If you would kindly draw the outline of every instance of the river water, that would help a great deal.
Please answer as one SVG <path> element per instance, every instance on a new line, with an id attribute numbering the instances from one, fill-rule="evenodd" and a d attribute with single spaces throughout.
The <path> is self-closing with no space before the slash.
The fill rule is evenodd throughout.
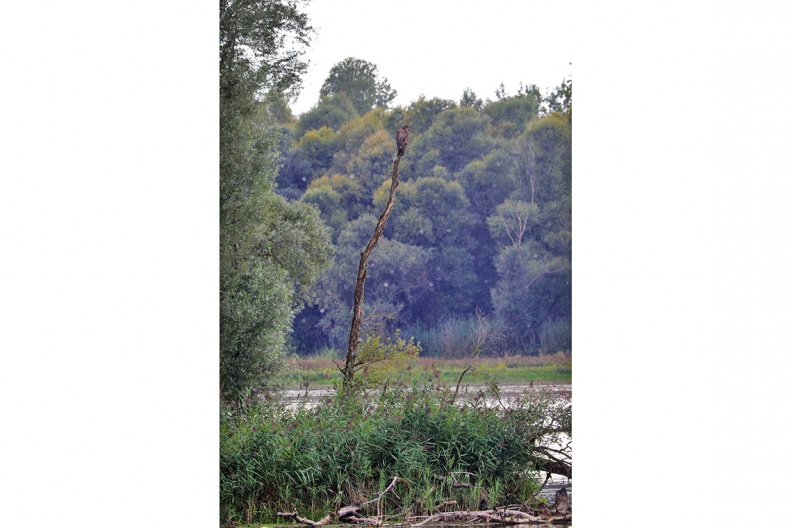
<path id="1" fill-rule="evenodd" d="M 499 384 L 501 400 L 506 405 L 508 401 L 521 395 L 526 391 L 529 392 L 543 390 L 547 390 L 565 397 L 571 401 L 571 384 L 537 383 L 533 385 L 527 383 Z M 309 408 L 316 406 L 321 399 L 335 394 L 335 390 L 331 388 L 310 388 L 284 390 L 284 395 L 289 407 L 296 407 L 302 403 Z M 460 388 L 460 396 L 469 395 L 474 395 L 480 391 L 486 389 L 486 385 L 468 385 Z M 488 396 L 485 400 L 485 405 L 490 406 L 498 405 L 497 401 Z"/>

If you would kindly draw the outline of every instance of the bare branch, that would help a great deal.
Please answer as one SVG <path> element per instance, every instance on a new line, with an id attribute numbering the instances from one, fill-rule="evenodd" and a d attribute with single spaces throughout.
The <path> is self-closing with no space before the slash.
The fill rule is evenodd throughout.
<path id="1" fill-rule="evenodd" d="M 329 514 L 325 517 L 319 521 L 313 521 L 309 519 L 298 516 L 297 512 L 283 513 L 285 512 L 278 512 L 277 515 L 279 517 L 292 518 L 298 522 L 305 525 L 314 527 L 323 525 L 330 521 L 332 517 L 332 514 Z"/>
<path id="2" fill-rule="evenodd" d="M 463 371 L 460 375 L 457 382 L 456 387 L 456 389 L 453 396 L 450 401 L 452 403 L 454 402 L 459 390 L 459 389 L 462 379 L 466 373 L 467 372 L 472 368 L 472 364 L 469 364 Z"/>

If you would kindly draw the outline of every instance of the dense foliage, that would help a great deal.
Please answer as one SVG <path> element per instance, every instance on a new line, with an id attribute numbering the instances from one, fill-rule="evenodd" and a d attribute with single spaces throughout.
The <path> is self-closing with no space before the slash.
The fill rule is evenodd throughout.
<path id="1" fill-rule="evenodd" d="M 305 203 L 290 202 L 274 192 L 279 160 L 277 154 L 281 133 L 271 125 L 274 115 L 283 122 L 290 113 L 282 108 L 269 114 L 268 108 L 278 109 L 277 101 L 267 105 L 267 94 L 279 94 L 297 85 L 305 67 L 299 52 L 288 50 L 284 43 L 290 39 L 306 43 L 310 30 L 305 15 L 300 13 L 294 1 L 273 2 L 260 0 L 222 0 L 220 6 L 220 362 L 221 397 L 234 399 L 273 387 L 277 382 L 276 374 L 283 370 L 283 348 L 295 314 L 309 287 L 329 264 L 332 254 L 329 235 L 316 210 Z"/>
<path id="2" fill-rule="evenodd" d="M 221 522 L 274 522 L 278 511 L 294 511 L 317 520 L 342 506 L 354 503 L 362 505 L 384 490 L 395 475 L 407 482 L 398 487 L 398 498 L 388 495 L 383 513 L 401 518 L 434 513 L 448 501 L 457 501 L 453 508 L 470 510 L 531 502 L 541 483 L 536 474 L 545 462 L 537 453 L 537 447 L 558 441 L 559 435 L 571 433 L 571 405 L 546 393 L 535 393 L 501 405 L 487 406 L 484 398 L 499 399 L 497 388 L 454 403 L 452 389 L 429 386 L 394 386 L 352 399 L 331 394 L 317 407 L 303 405 L 291 410 L 269 403 L 239 413 L 224 411 L 221 420 L 220 486 Z"/>
<path id="3" fill-rule="evenodd" d="M 293 200 L 314 205 L 331 231 L 336 252 L 332 269 L 322 275 L 314 289 L 315 299 L 295 321 L 293 344 L 301 355 L 328 348 L 344 350 L 351 318 L 352 289 L 359 253 L 367 242 L 387 198 L 395 132 L 402 123 L 410 124 L 410 146 L 400 166 L 401 183 L 393 213 L 370 263 L 364 308 L 366 317 L 387 316 L 391 331 L 400 328 L 404 337 L 417 337 L 426 355 L 466 355 L 476 351 L 436 346 L 440 329 L 452 325 L 474 332 L 482 317 L 499 330 L 497 345 L 487 347 L 489 353 L 530 354 L 571 350 L 571 82 L 565 81 L 545 97 L 536 86 L 520 87 L 516 95 L 508 95 L 502 84 L 493 100 L 483 101 L 466 88 L 459 102 L 422 96 L 406 107 L 388 108 L 391 88 L 370 63 L 349 57 L 332 68 L 316 106 L 298 118 L 279 122 L 286 137 L 280 144 L 282 167 L 278 175 L 278 193 Z"/>
<path id="4" fill-rule="evenodd" d="M 396 97 L 396 91 L 391 88 L 386 79 L 379 79 L 376 65 L 362 60 L 349 57 L 332 68 L 320 91 L 320 95 L 325 96 L 344 94 L 351 100 L 356 111 L 360 114 L 365 114 L 375 105 L 385 107 Z"/>

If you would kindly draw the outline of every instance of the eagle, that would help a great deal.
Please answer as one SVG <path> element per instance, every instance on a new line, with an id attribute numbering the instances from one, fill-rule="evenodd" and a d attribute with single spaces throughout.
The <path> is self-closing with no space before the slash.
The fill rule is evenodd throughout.
<path id="1" fill-rule="evenodd" d="M 403 156 L 407 147 L 409 135 L 409 126 L 405 124 L 398 130 L 396 135 L 397 149 L 397 156 L 399 157 Z"/>

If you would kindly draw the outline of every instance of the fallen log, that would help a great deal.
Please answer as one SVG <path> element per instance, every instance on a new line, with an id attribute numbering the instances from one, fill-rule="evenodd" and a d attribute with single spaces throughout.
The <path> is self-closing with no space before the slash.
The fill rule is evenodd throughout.
<path id="1" fill-rule="evenodd" d="M 288 518 L 292 518 L 298 522 L 305 525 L 313 527 L 324 525 L 332 519 L 333 514 L 329 514 L 325 517 L 319 521 L 313 521 L 309 519 L 301 517 L 295 512 L 278 512 L 276 516 Z"/>
<path id="2" fill-rule="evenodd" d="M 384 496 L 390 492 L 397 496 L 395 489 L 396 484 L 400 482 L 409 485 L 405 480 L 395 475 L 388 486 L 373 499 L 361 505 L 355 504 L 348 505 L 341 508 L 337 511 L 329 514 L 324 518 L 319 521 L 313 521 L 309 519 L 301 517 L 295 512 L 278 512 L 276 516 L 288 518 L 291 518 L 302 524 L 313 527 L 321 526 L 332 520 L 348 523 L 354 523 L 369 524 L 377 526 L 381 526 L 386 517 L 382 512 L 382 501 Z M 358 514 L 363 507 L 376 501 L 377 515 L 373 517 L 364 517 Z"/>
<path id="3" fill-rule="evenodd" d="M 546 524 L 562 521 L 571 521 L 572 517 L 567 489 L 562 488 L 556 492 L 554 505 L 550 507 L 545 505 L 540 512 L 529 508 L 530 513 L 518 509 L 504 508 L 470 511 L 461 511 L 441 512 L 425 517 L 410 517 L 406 519 L 412 528 L 418 528 L 430 523 L 443 522 L 466 522 L 470 523 L 483 522 L 490 524 L 515 525 L 532 523 L 537 524 Z M 331 513 L 318 521 L 314 521 L 301 517 L 295 512 L 280 512 L 276 515 L 280 517 L 291 518 L 302 524 L 313 528 L 324 525 L 333 520 L 348 523 L 368 524 L 381 527 L 386 518 L 382 510 L 382 501 L 385 495 L 390 492 L 397 496 L 395 489 L 397 483 L 409 484 L 402 478 L 394 476 L 388 486 L 375 498 L 361 505 L 353 504 L 340 508 L 337 512 Z M 376 503 L 377 515 L 370 517 L 364 517 L 358 514 L 362 508 L 371 503 Z M 456 501 L 446 501 L 439 506 L 456 504 Z M 413 524 L 409 523 L 422 518 L 420 522 Z"/>
<path id="4" fill-rule="evenodd" d="M 339 522 L 351 523 L 370 524 L 380 526 L 383 520 L 379 518 L 363 517 L 356 514 L 361 508 L 353 505 L 341 508 L 337 512 L 329 514 L 317 522 L 307 518 L 301 517 L 295 512 L 278 512 L 276 516 L 287 518 L 291 518 L 304 525 L 312 527 L 316 527 L 324 525 L 333 520 Z"/>
<path id="5" fill-rule="evenodd" d="M 411 524 L 412 528 L 417 528 L 429 523 L 442 522 L 455 522 L 464 521 L 472 523 L 481 521 L 489 523 L 510 525 L 534 523 L 543 524 L 559 521 L 564 521 L 571 520 L 571 514 L 554 515 L 553 517 L 544 517 L 536 516 L 517 510 L 506 510 L 500 509 L 498 510 L 458 511 L 437 513 L 426 518 L 420 522 L 415 524 Z"/>
<path id="6" fill-rule="evenodd" d="M 548 473 L 553 473 L 561 475 L 571 479 L 572 477 L 572 468 L 571 461 L 566 453 L 548 448 L 544 446 L 535 446 L 535 453 L 538 455 L 535 467 Z M 565 458 L 560 458 L 551 454 L 551 450 L 561 454 Z"/>
<path id="7" fill-rule="evenodd" d="M 409 525 L 413 528 L 418 528 L 430 523 L 445 522 L 484 522 L 492 524 L 514 525 L 531 523 L 538 524 L 547 524 L 555 522 L 572 520 L 572 514 L 565 508 L 557 508 L 556 512 L 548 516 L 533 515 L 517 510 L 507 510 L 501 509 L 491 510 L 442 512 L 424 518 L 421 522 Z M 301 517 L 295 512 L 279 512 L 276 516 L 291 518 L 304 525 L 312 527 L 322 526 L 334 518 L 342 522 L 353 523 L 370 524 L 376 526 L 381 526 L 384 519 L 380 517 L 360 517 L 350 512 L 340 518 L 337 513 L 330 514 L 318 521 L 314 521 Z M 416 520 L 415 516 L 407 520 Z"/>

